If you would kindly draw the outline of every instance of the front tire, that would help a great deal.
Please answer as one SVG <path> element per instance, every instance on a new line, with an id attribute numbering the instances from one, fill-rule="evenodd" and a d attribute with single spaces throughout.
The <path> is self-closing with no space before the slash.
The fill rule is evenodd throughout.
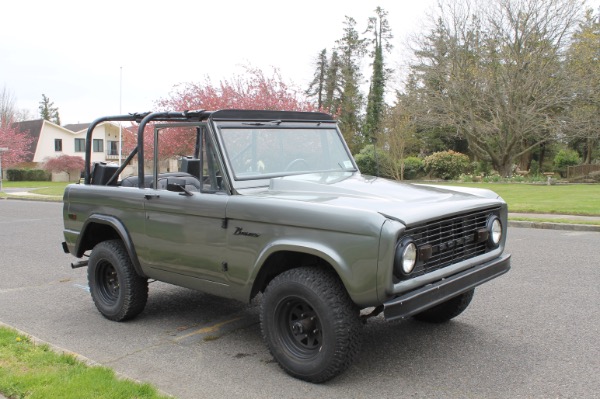
<path id="1" fill-rule="evenodd" d="M 413 316 L 417 320 L 432 323 L 443 323 L 448 321 L 462 313 L 469 305 L 474 295 L 474 288 L 449 300 Z"/>
<path id="2" fill-rule="evenodd" d="M 133 318 L 143 311 L 148 297 L 148 283 L 147 279 L 139 276 L 136 272 L 122 240 L 110 240 L 99 243 L 95 246 L 90 256 L 88 266 L 88 281 L 91 295 L 95 305 L 102 315 L 108 319 L 115 321 L 125 321 Z"/>
<path id="3" fill-rule="evenodd" d="M 326 381 L 340 374 L 350 365 L 360 349 L 362 328 L 359 318 L 359 311 L 349 297 L 342 283 L 336 275 L 322 269 L 303 267 L 284 272 L 273 279 L 268 286 L 263 296 L 260 317 L 263 337 L 271 353 L 283 370 L 292 376 L 309 382 L 318 383 Z"/>

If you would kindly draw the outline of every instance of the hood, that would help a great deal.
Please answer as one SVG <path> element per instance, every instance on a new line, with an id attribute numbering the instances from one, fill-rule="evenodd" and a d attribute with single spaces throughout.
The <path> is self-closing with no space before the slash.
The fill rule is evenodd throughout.
<path id="1" fill-rule="evenodd" d="M 503 202 L 498 195 L 489 190 L 460 187 L 431 186 L 405 183 L 361 175 L 355 172 L 340 172 L 325 174 L 308 174 L 272 179 L 268 188 L 256 189 L 241 194 L 285 200 L 319 204 L 348 208 L 363 212 L 376 212 L 388 218 L 398 220 L 404 224 L 409 225 L 481 208 L 498 206 Z"/>

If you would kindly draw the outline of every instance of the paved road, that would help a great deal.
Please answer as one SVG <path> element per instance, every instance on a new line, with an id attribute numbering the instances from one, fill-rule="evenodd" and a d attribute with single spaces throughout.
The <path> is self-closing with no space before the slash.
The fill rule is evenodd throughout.
<path id="1" fill-rule="evenodd" d="M 164 391 L 180 398 L 359 398 L 368 397 L 391 398 L 407 397 L 422 398 L 600 398 L 600 322 L 600 255 L 600 233 L 511 228 L 508 246 L 513 255 L 513 269 L 506 275 L 479 288 L 469 309 L 451 323 L 436 326 L 411 321 L 387 323 L 377 317 L 365 327 L 365 340 L 361 354 L 349 371 L 327 384 L 313 385 L 290 378 L 279 369 L 261 341 L 256 305 L 246 305 L 159 283 L 152 283 L 147 309 L 136 319 L 126 323 L 114 323 L 102 318 L 94 307 L 86 289 L 86 269 L 70 269 L 71 257 L 61 251 L 61 204 L 5 200 L 0 202 L 0 320 L 41 339 L 84 356 L 135 379 L 151 382 Z"/>

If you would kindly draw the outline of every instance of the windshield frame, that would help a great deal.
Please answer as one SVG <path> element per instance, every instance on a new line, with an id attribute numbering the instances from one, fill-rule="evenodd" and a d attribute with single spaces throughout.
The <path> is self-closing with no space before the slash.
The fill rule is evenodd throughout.
<path id="1" fill-rule="evenodd" d="M 232 184 L 236 189 L 268 186 L 271 179 L 308 174 L 314 175 L 321 173 L 343 172 L 350 173 L 359 172 L 358 167 L 335 121 L 318 122 L 284 122 L 277 120 L 277 121 L 257 123 L 253 121 L 242 122 L 240 121 L 223 121 L 215 122 L 216 132 L 216 137 L 223 156 L 223 160 L 229 173 Z M 281 130 L 325 130 L 335 132 L 337 138 L 341 144 L 341 148 L 351 163 L 351 167 L 347 167 L 343 169 L 309 170 L 311 171 L 290 171 L 260 174 L 260 178 L 256 175 L 246 177 L 237 175 L 236 170 L 232 164 L 232 160 L 223 136 L 223 132 L 230 129 L 268 130 L 272 129 Z"/>

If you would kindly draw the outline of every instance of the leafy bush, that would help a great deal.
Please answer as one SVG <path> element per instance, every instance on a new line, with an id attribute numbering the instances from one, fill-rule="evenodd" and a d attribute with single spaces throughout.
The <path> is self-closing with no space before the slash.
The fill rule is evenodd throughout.
<path id="1" fill-rule="evenodd" d="M 7 169 L 7 177 L 9 181 L 51 181 L 51 174 L 43 170 L 37 169 Z"/>
<path id="2" fill-rule="evenodd" d="M 492 172 L 492 167 L 490 163 L 486 161 L 480 161 L 478 162 L 474 162 L 474 165 L 470 166 L 474 169 L 473 170 L 476 175 L 489 176 Z"/>
<path id="3" fill-rule="evenodd" d="M 557 154 L 554 159 L 555 171 L 560 173 L 563 178 L 566 174 L 567 167 L 570 166 L 578 165 L 581 161 L 579 154 L 575 151 L 568 149 L 561 149 Z"/>
<path id="4" fill-rule="evenodd" d="M 425 171 L 433 177 L 435 177 L 447 180 L 457 179 L 461 174 L 468 171 L 469 167 L 469 159 L 466 155 L 450 150 L 451 151 L 436 152 L 424 159 L 424 165 Z"/>
<path id="5" fill-rule="evenodd" d="M 408 157 L 404 159 L 404 178 L 408 180 L 414 179 L 420 176 L 423 172 L 423 159 L 416 157 Z"/>
<path id="6" fill-rule="evenodd" d="M 375 159 L 375 154 L 374 147 L 372 144 L 364 147 L 354 158 L 362 174 L 374 176 L 379 176 L 388 178 L 392 177 L 385 173 L 386 170 L 390 170 L 389 166 L 392 162 L 389 157 L 388 153 L 378 148 L 377 151 L 377 162 Z"/>
<path id="7" fill-rule="evenodd" d="M 531 161 L 529 172 L 530 170 L 530 175 L 539 175 L 540 171 L 540 169 L 538 161 L 534 160 Z"/>

